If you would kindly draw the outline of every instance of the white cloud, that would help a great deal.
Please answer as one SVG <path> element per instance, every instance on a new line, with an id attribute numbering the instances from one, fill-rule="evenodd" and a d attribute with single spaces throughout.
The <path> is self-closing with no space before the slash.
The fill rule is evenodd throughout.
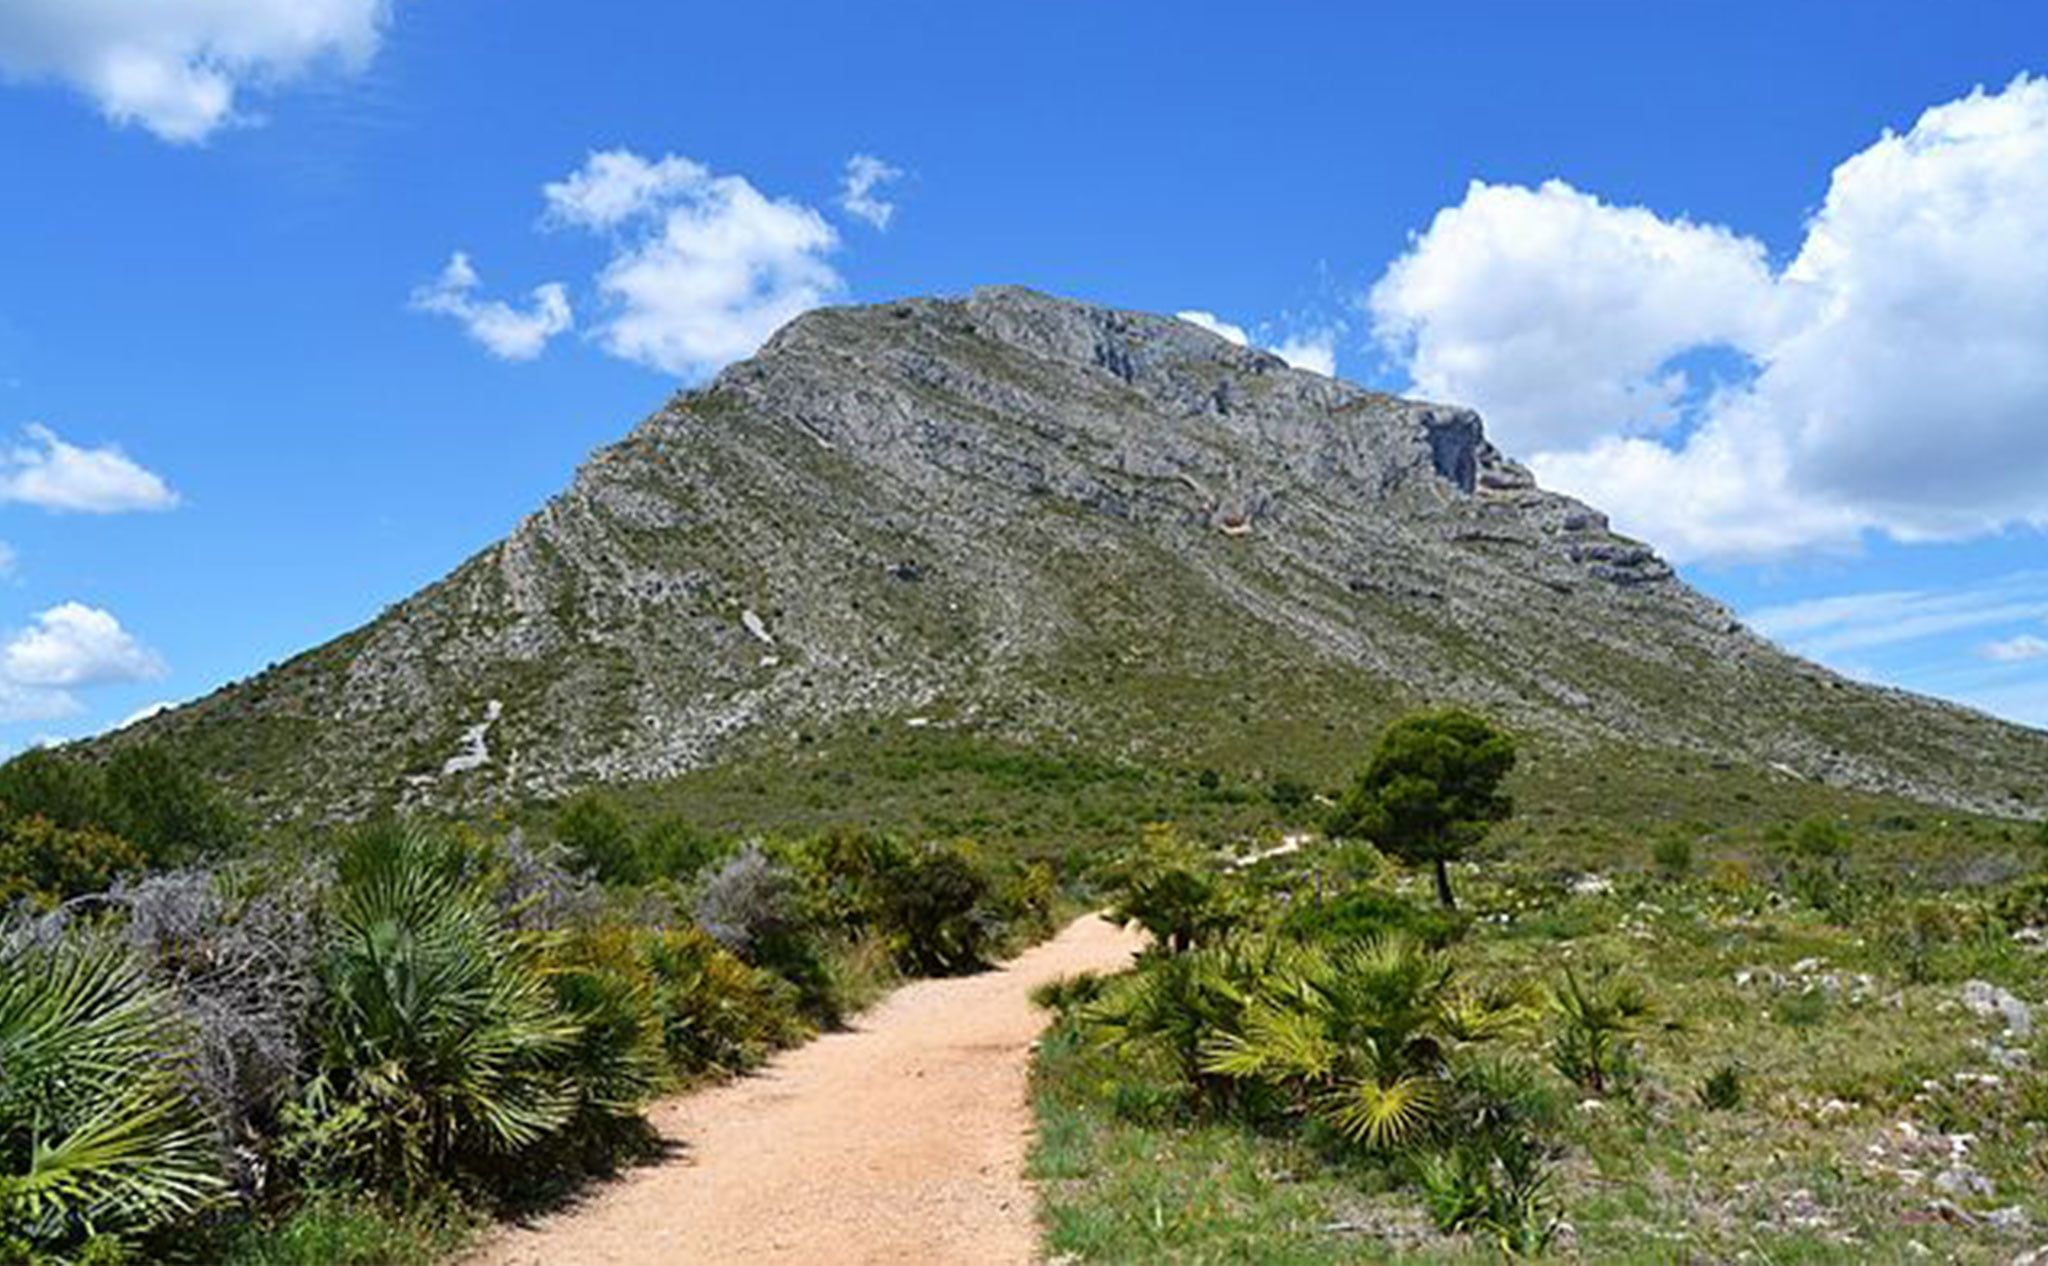
<path id="1" fill-rule="evenodd" d="M 0 501 L 29 504 L 52 510 L 98 513 L 170 509 L 179 499 L 162 478 L 132 460 L 112 445 L 89 449 L 67 443 L 45 426 L 33 425 L 25 428 L 26 440 L 0 455 Z"/>
<path id="2" fill-rule="evenodd" d="M 542 188 L 551 222 L 588 228 L 609 228 L 657 206 L 663 200 L 705 185 L 713 178 L 710 170 L 688 158 L 673 155 L 651 162 L 628 150 L 593 152 L 582 168 L 560 181 L 550 182 Z"/>
<path id="3" fill-rule="evenodd" d="M 1445 209 L 1375 286 L 1368 300 L 1379 339 L 1405 363 L 1418 392 L 1479 406 L 1505 448 L 1527 457 L 1544 481 L 1605 505 L 1618 522 L 1679 558 L 1755 556 L 1813 546 L 1850 546 L 1871 529 L 1905 540 L 1966 537 L 2014 524 L 2048 523 L 2048 264 L 2048 80 L 2020 78 L 2000 93 L 1976 93 L 1927 111 L 1907 133 L 1887 135 L 1840 165 L 1793 261 L 1773 274 L 1758 243 L 1727 230 L 1606 204 L 1555 181 L 1535 190 L 1474 184 L 1461 205 Z M 1743 381 L 1711 385 L 1673 361 L 1719 347 L 1754 371 Z"/>
<path id="4" fill-rule="evenodd" d="M 275 87 L 329 61 L 345 69 L 361 68 L 376 51 L 389 16 L 390 0 L 8 0 L 0 5 L 0 72 L 17 79 L 61 81 L 89 96 L 112 123 L 139 124 L 167 142 L 198 142 L 237 116 L 236 95 L 243 87 Z"/>
<path id="5" fill-rule="evenodd" d="M 897 181 L 904 175 L 903 171 L 872 155 L 857 154 L 848 159 L 842 183 L 840 206 L 848 213 L 866 222 L 878 230 L 886 230 L 895 212 L 895 204 L 877 196 L 877 191 L 881 186 Z"/>
<path id="6" fill-rule="evenodd" d="M 1296 336 L 1285 340 L 1272 348 L 1273 352 L 1294 368 L 1320 374 L 1327 377 L 1335 377 L 1335 349 L 1336 333 L 1333 329 Z"/>
<path id="7" fill-rule="evenodd" d="M 162 659 L 125 630 L 111 612 L 70 601 L 38 613 L 32 626 L 16 634 L 0 651 L 0 677 L 19 687 L 65 689 L 118 682 L 130 682 L 158 678 L 166 671 Z"/>
<path id="8" fill-rule="evenodd" d="M 1323 329 L 1287 338 L 1267 349 L 1295 368 L 1333 377 L 1335 372 L 1335 346 L 1338 333 L 1337 329 Z M 1183 310 L 1175 314 L 1177 318 L 1213 333 L 1238 346 L 1250 346 L 1250 339 L 1245 329 L 1205 310 Z"/>
<path id="9" fill-rule="evenodd" d="M 1742 342 L 1764 322 L 1758 296 L 1769 297 L 1770 279 L 1763 246 L 1722 229 L 1662 219 L 1642 208 L 1612 206 L 1553 180 L 1536 189 L 1472 183 L 1462 204 L 1444 209 L 1374 286 L 1368 300 L 1378 338 L 1404 357 L 1416 390 L 1428 397 L 1480 406 L 1496 439 L 1517 453 L 1573 448 L 1606 435 L 1659 429 L 1672 423 L 1688 382 L 1665 367 L 1672 355 L 1693 346 Z"/>
<path id="10" fill-rule="evenodd" d="M 2048 639 L 2029 634 L 2020 634 L 2011 638 L 1988 643 L 1980 649 L 1984 657 L 1997 662 L 2010 663 L 2024 662 L 2048 657 Z"/>
<path id="11" fill-rule="evenodd" d="M 417 310 L 450 316 L 461 322 L 468 335 L 500 359 L 528 361 L 538 356 L 551 338 L 571 328 L 574 320 L 563 284 L 551 282 L 533 288 L 529 307 L 523 311 L 501 300 L 481 300 L 474 295 L 481 281 L 466 253 L 456 251 L 435 281 L 415 288 L 410 303 Z"/>
<path id="12" fill-rule="evenodd" d="M 1830 661 L 1848 651 L 1864 651 L 1994 626 L 2048 617 L 2048 572 L 2024 572 L 1981 584 L 1946 591 L 1894 590 L 1820 598 L 1755 610 L 1745 618 L 1759 633 L 1783 641 L 1805 656 Z"/>
<path id="13" fill-rule="evenodd" d="M 614 355 L 686 378 L 698 377 L 753 352 L 786 321 L 839 295 L 844 283 L 827 258 L 840 245 L 837 233 L 814 209 L 790 200 L 766 197 L 742 176 L 715 174 L 697 162 L 671 155 L 653 162 L 625 150 L 592 154 L 581 170 L 544 189 L 553 221 L 617 233 L 615 253 L 596 281 L 612 308 L 596 331 L 601 346 Z"/>
<path id="14" fill-rule="evenodd" d="M 115 731 L 121 730 L 175 708 L 177 705 L 174 701 L 160 700 L 136 709 L 111 727 Z"/>
<path id="15" fill-rule="evenodd" d="M 1244 328 L 1221 319 L 1213 313 L 1203 310 L 1185 310 L 1177 313 L 1177 318 L 1195 325 L 1221 337 L 1238 346 L 1247 346 L 1250 340 Z"/>

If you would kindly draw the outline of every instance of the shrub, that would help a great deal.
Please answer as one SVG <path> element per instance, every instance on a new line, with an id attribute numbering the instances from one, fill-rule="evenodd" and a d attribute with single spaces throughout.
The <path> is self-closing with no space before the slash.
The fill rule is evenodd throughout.
<path id="1" fill-rule="evenodd" d="M 641 949 L 653 980 L 653 1007 L 670 1065 L 685 1075 L 742 1071 L 760 1062 L 772 1050 L 800 1039 L 804 1032 L 791 986 L 768 972 L 747 965 L 699 928 L 648 932 Z"/>
<path id="2" fill-rule="evenodd" d="M 638 1124 L 640 1107 L 659 1089 L 665 1076 L 664 1035 L 655 1005 L 656 981 L 639 951 L 637 934 L 630 928 L 614 925 L 588 929 L 569 935 L 547 958 L 547 979 L 557 1007 L 575 1024 L 576 1032 L 558 1064 L 574 1088 L 577 1106 L 570 1125 L 571 1143 L 583 1148 L 590 1163 L 602 1163 L 621 1137 L 621 1127 Z"/>
<path id="3" fill-rule="evenodd" d="M 1401 934 L 1431 949 L 1441 949 L 1460 939 L 1467 931 L 1467 920 L 1454 911 L 1428 907 L 1383 889 L 1361 886 L 1329 901 L 1307 900 L 1291 905 L 1280 926 L 1287 933 L 1300 938 L 1329 941 L 1362 940 L 1390 934 Z"/>
<path id="4" fill-rule="evenodd" d="M 1448 960 L 1403 938 L 1390 936 L 1323 950 L 1311 946 L 1289 955 L 1251 981 L 1238 1025 L 1223 1025 L 1204 1042 L 1204 1070 L 1236 1079 L 1258 1080 L 1355 1143 L 1381 1151 L 1418 1142 L 1444 1122 L 1454 1099 L 1452 1052 L 1468 1044 L 1487 1040 L 1518 1026 L 1526 1013 L 1511 996 L 1485 996 L 1461 987 Z"/>
<path id="5" fill-rule="evenodd" d="M 1627 1089 L 1637 1070 L 1637 1056 L 1633 1037 L 1651 1010 L 1648 995 L 1638 980 L 1604 969 L 1584 978 L 1568 966 L 1552 996 L 1554 1023 L 1552 1058 L 1558 1073 L 1596 1095 Z"/>
<path id="6" fill-rule="evenodd" d="M 123 746 L 108 759 L 102 775 L 109 828 L 136 843 L 155 867 L 185 864 L 226 853 L 241 839 L 241 827 L 224 798 L 206 780 L 156 743 Z"/>
<path id="7" fill-rule="evenodd" d="M 1998 896 L 1994 906 L 1998 919 L 2010 930 L 2048 926 L 2048 874 L 2036 874 L 2019 881 Z"/>
<path id="8" fill-rule="evenodd" d="M 1063 976 L 1037 986 L 1031 992 L 1030 997 L 1033 1004 L 1064 1018 L 1097 1002 L 1104 994 L 1109 982 L 1106 978 L 1092 971 L 1085 971 L 1069 976 Z"/>
<path id="9" fill-rule="evenodd" d="M 150 984 L 137 964 L 119 948 L 66 939 L 51 947 L 0 949 L 0 1253 L 13 1259 L 80 1250 L 111 1256 L 146 1233 L 209 1204 L 224 1186 L 217 1167 L 216 1141 L 180 1082 L 175 1011 L 168 995 Z"/>
<path id="10" fill-rule="evenodd" d="M 957 847 L 927 845 L 911 853 L 895 872 L 888 876 L 882 900 L 883 921 L 908 969 L 926 974 L 948 974 L 982 965 L 988 930 L 981 907 L 991 888 L 986 875 Z"/>
<path id="11" fill-rule="evenodd" d="M 1313 797 L 1313 789 L 1305 782 L 1289 776 L 1274 777 L 1268 788 L 1268 800 L 1284 818 L 1293 819 L 1306 808 Z"/>
<path id="12" fill-rule="evenodd" d="M 319 967 L 324 991 L 317 1076 L 307 1092 L 307 1117 L 324 1131 L 312 1149 L 325 1163 L 355 1171 L 384 1189 L 413 1194 L 456 1172 L 478 1172 L 563 1128 L 578 1105 L 578 1090 L 563 1070 L 578 1035 L 577 1025 L 556 1007 L 533 944 L 505 929 L 479 884 L 463 872 L 461 853 L 449 841 L 417 826 L 385 825 L 360 829 L 346 842 L 330 918 L 333 931 Z"/>
<path id="13" fill-rule="evenodd" d="M 41 815 L 0 823 L 0 907 L 21 899 L 40 908 L 50 908 L 71 897 L 104 890 L 118 878 L 140 872 L 146 863 L 143 853 L 130 842 L 97 826 L 64 827 Z"/>
<path id="14" fill-rule="evenodd" d="M 1651 858 L 1656 868 L 1666 879 L 1675 881 L 1685 879 L 1693 871 L 1695 850 L 1692 839 L 1681 831 L 1673 830 L 1658 835 L 1651 843 Z"/>
<path id="15" fill-rule="evenodd" d="M 1701 1081 L 1696 1093 L 1700 1104 L 1709 1111 L 1730 1111 L 1740 1106 L 1745 1096 L 1741 1067 L 1733 1062 L 1720 1065 Z"/>
<path id="16" fill-rule="evenodd" d="M 48 748 L 33 748 L 0 766 L 0 803 L 8 816 L 44 818 L 56 826 L 68 830 L 107 825 L 109 814 L 103 776 L 96 766 Z"/>
<path id="17" fill-rule="evenodd" d="M 604 892 L 589 874 L 575 869 L 572 856 L 560 842 L 528 843 L 524 832 L 515 828 L 498 844 L 491 861 L 489 887 L 503 917 L 514 927 L 525 931 L 556 930 L 595 920 L 604 907 Z"/>
<path id="18" fill-rule="evenodd" d="M 770 858 L 758 843 L 751 842 L 710 876 L 695 903 L 696 922 L 724 947 L 744 957 L 752 957 L 794 937 L 799 930 L 798 889 L 791 869 Z"/>
<path id="19" fill-rule="evenodd" d="M 609 797 L 597 792 L 586 792 L 571 798 L 555 817 L 555 836 L 575 863 L 606 883 L 638 883 L 648 879 L 629 819 Z"/>
<path id="20" fill-rule="evenodd" d="M 225 1135 L 245 1187 L 258 1186 L 263 1146 L 276 1132 L 280 1111 L 296 1090 L 304 1054 L 304 1037 L 317 998 L 318 908 L 327 879 L 321 869 L 294 865 L 271 872 L 189 870 L 169 872 L 117 887 L 107 896 L 126 915 L 121 934 L 170 992 L 192 1047 L 191 1077 L 202 1103 Z"/>
<path id="21" fill-rule="evenodd" d="M 1221 876 L 1169 825 L 1155 824 L 1145 828 L 1138 848 L 1111 868 L 1105 879 L 1112 901 L 1109 917 L 1120 923 L 1140 925 L 1171 953 L 1182 953 L 1229 929 L 1233 921 Z"/>

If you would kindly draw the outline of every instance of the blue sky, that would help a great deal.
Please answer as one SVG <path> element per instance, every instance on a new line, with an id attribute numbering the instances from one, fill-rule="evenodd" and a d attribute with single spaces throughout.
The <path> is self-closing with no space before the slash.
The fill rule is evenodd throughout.
<path id="1" fill-rule="evenodd" d="M 188 699 L 356 625 L 499 536 L 566 481 L 578 460 L 802 305 L 1015 282 L 1128 307 L 1204 314 L 1346 377 L 1478 403 L 1501 443 L 1678 559 L 1686 575 L 1787 643 L 1852 672 L 2048 724 L 2048 84 L 2048 12 L 2033 4 L 1671 5 L 1094 5 L 488 3 L 475 0 L 0 0 L 0 542 L 0 748 L 103 729 L 153 701 Z M 865 200 L 846 198 L 854 156 L 874 158 Z"/>

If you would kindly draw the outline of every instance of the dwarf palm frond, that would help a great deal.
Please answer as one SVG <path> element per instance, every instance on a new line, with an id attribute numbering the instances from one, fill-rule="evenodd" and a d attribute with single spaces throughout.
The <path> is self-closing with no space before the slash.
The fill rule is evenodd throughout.
<path id="1" fill-rule="evenodd" d="M 1367 1077 L 1335 1089 L 1323 1102 L 1323 1116 L 1335 1130 L 1353 1141 L 1377 1149 L 1397 1148 L 1418 1140 L 1437 1122 L 1447 1096 L 1445 1082 L 1431 1074 L 1414 1074 L 1383 1082 Z"/>
<path id="2" fill-rule="evenodd" d="M 215 1139 L 179 1083 L 171 1002 L 123 952 L 67 942 L 50 949 L 20 950 L 0 956 L 0 1223 L 33 1245 L 55 1250 L 97 1236 L 126 1239 L 205 1205 L 223 1189 Z"/>
<path id="3" fill-rule="evenodd" d="M 528 1146 L 565 1124 L 576 1103 L 575 1087 L 559 1069 L 580 1028 L 555 1005 L 537 958 L 543 942 L 504 929 L 490 903 L 438 838 L 415 826 L 380 826 L 357 833 L 344 856 L 323 976 L 329 1005 L 318 1094 L 367 1108 L 354 1152 L 357 1164 L 401 1186 L 416 1186 L 451 1163 L 468 1163 Z"/>

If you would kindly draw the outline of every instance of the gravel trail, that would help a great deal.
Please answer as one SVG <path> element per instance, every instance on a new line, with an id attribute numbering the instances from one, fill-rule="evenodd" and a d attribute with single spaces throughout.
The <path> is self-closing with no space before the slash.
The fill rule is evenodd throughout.
<path id="1" fill-rule="evenodd" d="M 649 1117 L 676 1153 L 661 1163 L 632 1171 L 565 1210 L 494 1235 L 469 1261 L 474 1266 L 743 1266 L 750 1263 L 1023 1265 L 1036 1259 L 1035 1199 L 1023 1175 L 1032 1122 L 1026 1091 L 1030 1048 L 1046 1021 L 1027 995 L 1045 981 L 1084 970 L 1113 971 L 1127 964 L 1142 940 L 1090 915 L 994 971 L 908 984 L 856 1019 L 851 1030 L 829 1034 L 780 1056 L 755 1075 L 657 1105 Z"/>

